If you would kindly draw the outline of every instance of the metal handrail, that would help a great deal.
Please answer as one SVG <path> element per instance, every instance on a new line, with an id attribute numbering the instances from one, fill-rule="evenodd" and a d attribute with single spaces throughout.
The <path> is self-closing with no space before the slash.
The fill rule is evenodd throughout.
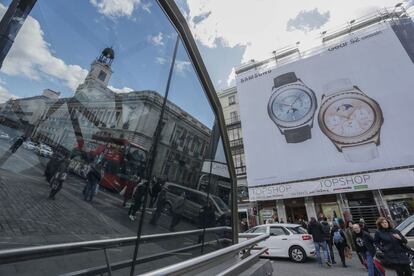
<path id="1" fill-rule="evenodd" d="M 169 266 L 143 274 L 139 274 L 142 276 L 147 276 L 170 275 L 179 275 L 200 267 L 210 262 L 211 262 L 231 253 L 238 252 L 243 249 L 266 239 L 271 235 L 267 234 L 263 234 L 259 236 L 242 242 L 219 250 L 185 261 Z"/>
<path id="2" fill-rule="evenodd" d="M 268 250 L 269 249 L 265 247 L 260 250 L 252 254 L 241 261 L 232 266 L 218 274 L 215 276 L 222 276 L 237 275 L 240 273 L 238 273 L 243 267 L 248 266 L 253 262 L 260 256 Z"/>
<path id="3" fill-rule="evenodd" d="M 45 258 L 55 256 L 72 254 L 90 251 L 94 251 L 107 248 L 124 246 L 133 245 L 138 237 L 134 236 L 132 237 L 128 237 L 109 239 L 67 243 L 38 246 L 36 246 L 12 249 L 0 250 L 0 264 L 14 263 L 29 260 Z M 141 236 L 141 242 L 147 242 L 155 240 L 185 236 L 193 234 L 202 233 L 204 229 L 198 229 L 196 230 L 192 230 L 168 233 L 155 234 L 151 235 L 145 235 Z M 205 232 L 224 231 L 232 231 L 231 227 L 225 226 L 221 227 L 207 228 Z"/>
<path id="4" fill-rule="evenodd" d="M 76 271 L 60 274 L 60 276 L 76 276 L 97 275 L 109 272 L 108 271 L 108 267 L 113 271 L 123 269 L 131 266 L 133 263 L 132 259 L 131 259 L 121 261 L 112 263 L 108 265 L 104 265 L 93 267 L 88 268 Z M 172 255 L 177 254 L 199 248 L 203 245 L 200 243 L 182 248 L 175 249 L 141 257 L 136 259 L 135 265 L 149 262 L 164 258 Z M 221 239 L 217 241 L 209 241 L 204 243 L 204 245 L 211 245 L 215 244 L 219 241 L 220 243 L 226 239 Z"/>

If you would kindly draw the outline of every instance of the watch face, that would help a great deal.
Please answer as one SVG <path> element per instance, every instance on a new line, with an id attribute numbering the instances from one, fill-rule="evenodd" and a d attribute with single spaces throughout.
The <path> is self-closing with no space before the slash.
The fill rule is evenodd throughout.
<path id="1" fill-rule="evenodd" d="M 271 110 L 275 117 L 279 120 L 287 122 L 292 122 L 297 121 L 303 118 L 311 111 L 312 107 L 312 101 L 310 95 L 306 91 L 299 88 L 292 88 L 284 91 L 277 95 L 273 100 L 271 104 Z"/>
<path id="2" fill-rule="evenodd" d="M 323 119 L 327 129 L 336 135 L 343 137 L 353 137 L 361 135 L 368 131 L 373 126 L 376 119 L 374 109 L 366 102 L 360 99 L 354 98 L 342 98 L 344 99 L 339 99 L 331 103 L 327 108 Z"/>

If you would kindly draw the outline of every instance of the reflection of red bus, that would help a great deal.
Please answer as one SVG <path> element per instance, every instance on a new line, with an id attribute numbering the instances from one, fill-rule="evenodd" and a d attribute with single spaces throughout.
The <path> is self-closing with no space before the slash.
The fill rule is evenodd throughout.
<path id="1" fill-rule="evenodd" d="M 95 157 L 95 162 L 100 166 L 102 173 L 100 185 L 111 190 L 120 191 L 126 183 L 125 181 L 131 181 L 131 177 L 135 175 L 138 176 L 142 176 L 145 170 L 147 159 L 147 151 L 141 146 L 124 139 L 108 137 L 102 137 L 94 136 L 93 139 L 107 143 L 98 145 L 95 149 L 90 152 L 91 156 Z"/>

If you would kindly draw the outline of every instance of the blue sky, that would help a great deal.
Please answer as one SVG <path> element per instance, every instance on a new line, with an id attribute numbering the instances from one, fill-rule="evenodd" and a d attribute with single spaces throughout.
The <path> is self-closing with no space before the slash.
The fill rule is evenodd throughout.
<path id="1" fill-rule="evenodd" d="M 40 94 L 43 89 L 48 88 L 60 91 L 65 96 L 71 96 L 79 83 L 83 81 L 91 62 L 103 48 L 110 46 L 114 48 L 116 53 L 110 87 L 120 93 L 135 90 L 149 89 L 164 93 L 170 63 L 176 35 L 175 31 L 155 2 L 151 0 L 44 0 L 38 1 L 30 16 L 26 21 L 0 71 L 0 103 L 11 96 L 26 97 Z M 176 0 L 192 31 L 214 84 L 218 91 L 234 85 L 234 67 L 251 59 L 259 60 L 270 57 L 273 50 L 301 41 L 300 47 L 307 47 L 320 39 L 320 33 L 345 24 L 353 19 L 379 11 L 384 7 L 393 6 L 402 0 L 299 0 L 295 1 L 273 0 L 228 0 L 224 1 L 204 0 Z M 214 119 L 205 97 L 201 97 L 202 90 L 185 52 L 181 46 L 177 58 L 169 99 L 210 127 Z M 0 14 L 3 14 L 11 0 L 0 0 Z M 406 1 L 407 6 L 412 2 Z"/>
<path id="2" fill-rule="evenodd" d="M 154 90 L 164 94 L 174 46 L 177 34 L 158 6 L 139 2 L 139 7 L 135 6 L 131 9 L 108 10 L 106 6 L 100 5 L 101 1 L 66 1 L 42 0 L 37 3 L 21 30 L 0 72 L 0 91 L 6 99 L 11 95 L 18 97 L 27 97 L 41 94 L 42 89 L 49 88 L 61 92 L 63 96 L 72 96 L 74 90 L 86 75 L 91 63 L 104 47 L 113 47 L 115 51 L 115 59 L 112 66 L 113 74 L 109 84 L 113 90 L 121 93 L 136 90 Z M 206 99 L 186 53 L 180 43 L 174 70 L 169 99 L 211 128 L 214 119 L 212 111 Z M 2 15 L 10 1 L 1 1 L 0 11 Z"/>

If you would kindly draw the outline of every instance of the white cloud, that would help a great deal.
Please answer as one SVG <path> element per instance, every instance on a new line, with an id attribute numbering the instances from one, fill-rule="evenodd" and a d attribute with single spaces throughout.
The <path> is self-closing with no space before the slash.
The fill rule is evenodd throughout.
<path id="1" fill-rule="evenodd" d="M 244 53 L 241 63 L 253 59 L 259 60 L 270 57 L 273 50 L 301 41 L 301 45 L 305 46 L 315 42 L 322 30 L 329 29 L 343 24 L 355 18 L 366 15 L 367 11 L 374 11 L 386 7 L 393 6 L 402 0 L 353 0 L 343 1 L 321 0 L 302 0 L 292 1 L 270 0 L 247 0 L 243 1 L 237 0 L 216 1 L 210 0 L 186 0 L 189 11 L 186 19 L 196 39 L 202 44 L 211 48 L 216 48 L 219 40 L 229 47 L 244 46 Z M 285 30 L 289 19 L 295 18 L 303 11 L 311 11 L 315 9 L 322 14 L 329 13 L 329 18 L 322 28 L 312 31 L 296 29 L 291 31 Z"/>
<path id="2" fill-rule="evenodd" d="M 166 63 L 167 61 L 165 58 L 161 57 L 156 57 L 155 62 L 158 64 L 162 65 Z"/>
<path id="3" fill-rule="evenodd" d="M 11 94 L 4 86 L 0 85 L 0 103 L 3 103 L 12 98 L 19 98 L 17 97 L 16 96 Z"/>
<path id="4" fill-rule="evenodd" d="M 191 70 L 191 62 L 187 61 L 177 60 L 175 62 L 175 67 L 174 65 L 175 70 L 179 75 L 183 76 L 188 72 Z"/>
<path id="5" fill-rule="evenodd" d="M 22 27 L 9 53 L 4 61 L 1 71 L 6 74 L 11 76 L 22 75 L 31 79 L 40 80 L 43 78 L 53 77 L 62 81 L 67 86 L 73 90 L 82 82 L 87 75 L 88 71 L 82 68 L 78 65 L 67 64 L 62 60 L 53 55 L 49 45 L 44 38 L 44 33 L 38 21 L 29 15 Z M 6 8 L 0 4 L 0 15 L 4 14 Z"/>
<path id="6" fill-rule="evenodd" d="M 150 8 L 152 7 L 152 3 L 150 2 L 146 3 L 143 3 L 141 7 L 142 7 L 142 9 L 150 14 L 151 14 L 151 10 Z"/>
<path id="7" fill-rule="evenodd" d="M 120 88 L 116 88 L 112 86 L 108 86 L 108 88 L 112 90 L 113 92 L 118 93 L 128 93 L 134 91 L 132 88 L 126 87 Z"/>
<path id="8" fill-rule="evenodd" d="M 163 39 L 163 35 L 160 31 L 158 34 L 159 35 L 152 36 L 148 36 L 148 41 L 155 46 L 160 46 L 164 45 Z"/>
<path id="9" fill-rule="evenodd" d="M 125 16 L 130 17 L 135 9 L 135 8 L 139 6 L 141 2 L 140 0 L 90 0 L 90 3 L 98 9 L 98 12 L 106 16 L 111 17 L 118 17 Z M 145 9 L 149 9 L 148 5 Z"/>

